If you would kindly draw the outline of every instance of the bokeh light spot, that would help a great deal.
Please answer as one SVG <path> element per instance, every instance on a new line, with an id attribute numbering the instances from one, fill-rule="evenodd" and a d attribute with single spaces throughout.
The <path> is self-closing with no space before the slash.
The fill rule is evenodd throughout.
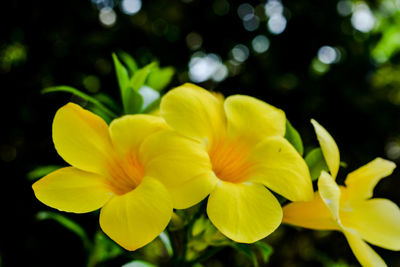
<path id="1" fill-rule="evenodd" d="M 248 31 L 256 31 L 254 30 L 258 29 L 260 22 L 259 18 L 253 14 L 247 14 L 243 19 L 243 24 L 244 28 Z"/>
<path id="2" fill-rule="evenodd" d="M 117 16 L 115 12 L 112 8 L 108 7 L 105 7 L 101 9 L 99 15 L 99 19 L 102 24 L 107 27 L 112 27 L 116 22 Z"/>
<path id="3" fill-rule="evenodd" d="M 122 0 L 121 7 L 122 11 L 126 14 L 131 15 L 135 14 L 139 12 L 142 6 L 142 4 L 141 0 Z"/>
<path id="4" fill-rule="evenodd" d="M 217 55 L 212 53 L 208 54 L 201 52 L 197 52 L 192 55 L 189 64 L 189 78 L 194 82 L 203 82 L 212 79 L 217 82 L 221 81 L 226 78 L 228 73 L 225 74 L 224 64 L 221 61 L 220 57 Z M 227 73 L 227 68 L 226 71 Z"/>
<path id="5" fill-rule="evenodd" d="M 375 18 L 370 9 L 365 3 L 360 3 L 355 6 L 353 14 L 351 18 L 351 22 L 354 28 L 360 31 L 365 33 L 371 31 L 373 28 L 375 24 Z"/>
<path id="6" fill-rule="evenodd" d="M 252 41 L 252 47 L 255 52 L 259 53 L 263 53 L 267 51 L 269 49 L 270 43 L 269 39 L 264 35 L 257 35 Z"/>
<path id="7" fill-rule="evenodd" d="M 339 15 L 343 16 L 347 16 L 351 14 L 353 10 L 353 5 L 351 1 L 347 0 L 342 0 L 337 3 L 337 11 Z"/>
<path id="8" fill-rule="evenodd" d="M 238 16 L 243 20 L 246 16 L 253 15 L 254 15 L 254 10 L 253 6 L 248 3 L 244 3 L 240 5 L 237 10 Z"/>
<path id="9" fill-rule="evenodd" d="M 270 32 L 276 35 L 280 34 L 285 30 L 287 22 L 286 18 L 283 15 L 279 14 L 273 14 L 268 21 L 268 28 Z"/>
<path id="10" fill-rule="evenodd" d="M 232 54 L 233 59 L 234 59 L 239 62 L 243 62 L 248 59 L 249 54 L 249 50 L 246 46 L 242 44 L 238 44 L 233 48 L 231 52 Z"/>
<path id="11" fill-rule="evenodd" d="M 221 16 L 228 14 L 230 7 L 229 2 L 225 0 L 217 0 L 213 3 L 212 7 L 215 14 Z"/>
<path id="12" fill-rule="evenodd" d="M 322 46 L 318 51 L 318 58 L 322 63 L 326 64 L 330 64 L 338 62 L 340 59 L 340 51 L 336 48 L 329 46 Z"/>
<path id="13" fill-rule="evenodd" d="M 199 34 L 195 32 L 190 32 L 186 37 L 186 43 L 189 49 L 193 50 L 197 50 L 198 49 L 202 46 L 203 40 L 202 36 Z"/>
<path id="14" fill-rule="evenodd" d="M 281 2 L 277 0 L 269 0 L 265 5 L 265 14 L 269 17 L 270 17 L 274 15 L 281 15 L 283 12 L 283 6 Z"/>

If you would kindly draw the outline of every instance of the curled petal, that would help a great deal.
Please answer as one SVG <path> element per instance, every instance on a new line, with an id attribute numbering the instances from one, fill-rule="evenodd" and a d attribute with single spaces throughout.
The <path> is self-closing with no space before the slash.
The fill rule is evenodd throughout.
<path id="1" fill-rule="evenodd" d="M 329 209 L 330 210 L 333 217 L 337 222 L 340 226 L 341 224 L 339 215 L 340 201 L 340 197 L 341 193 L 340 189 L 336 183 L 330 175 L 324 171 L 322 171 L 318 181 L 318 187 L 321 198 Z"/>
<path id="2" fill-rule="evenodd" d="M 341 218 L 344 226 L 350 228 L 357 230 L 357 231 L 363 239 L 372 244 L 388 249 L 397 251 L 400 250 L 400 210 L 398 206 L 392 202 L 386 199 L 372 199 L 365 201 L 361 201 L 352 205 L 350 210 L 341 212 Z"/>
<path id="3" fill-rule="evenodd" d="M 313 120 L 310 121 L 313 125 L 319 142 L 325 159 L 331 174 L 334 179 L 336 179 L 340 163 L 340 159 L 339 150 L 336 143 L 333 138 L 324 127 L 321 126 L 317 121 Z"/>
<path id="4" fill-rule="evenodd" d="M 390 175 L 396 167 L 396 164 L 390 161 L 381 158 L 377 158 L 372 161 L 347 175 L 345 182 L 346 186 L 347 186 L 348 196 L 353 199 L 366 199 L 371 198 L 373 194 L 373 190 L 377 183 L 383 178 Z"/>
<path id="5" fill-rule="evenodd" d="M 385 267 L 387 266 L 380 256 L 366 243 L 355 233 L 350 231 L 344 231 L 344 233 L 354 254 L 360 263 L 363 267 Z"/>

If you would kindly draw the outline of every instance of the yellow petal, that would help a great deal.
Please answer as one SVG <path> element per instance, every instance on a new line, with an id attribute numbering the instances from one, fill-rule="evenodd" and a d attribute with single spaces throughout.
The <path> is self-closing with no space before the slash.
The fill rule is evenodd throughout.
<path id="1" fill-rule="evenodd" d="M 123 195 L 113 197 L 101 210 L 100 217 L 100 225 L 103 231 L 113 240 L 126 249 L 132 251 L 144 246 L 150 242 L 160 234 L 166 227 L 172 215 L 172 203 L 169 194 L 163 185 L 158 181 L 150 177 L 145 177 L 140 185 L 130 192 Z"/>
<path id="2" fill-rule="evenodd" d="M 208 91 L 192 84 L 185 84 L 168 92 L 163 98 L 160 105 L 161 114 L 170 126 L 183 135 L 198 139 L 202 141 L 207 137 L 209 143 L 225 126 L 225 117 L 222 104 L 220 100 Z"/>
<path id="3" fill-rule="evenodd" d="M 221 181 L 210 195 L 208 200 L 207 213 L 209 218 L 219 231 L 234 241 L 244 243 L 253 243 L 265 237 L 274 231 L 280 225 L 282 218 L 282 210 L 280 204 L 272 194 L 264 186 L 257 184 L 237 184 Z"/>
<path id="4" fill-rule="evenodd" d="M 285 114 L 283 111 L 253 97 L 241 95 L 235 95 L 227 98 L 224 105 L 225 110 L 228 122 L 228 131 L 234 135 L 237 135 L 245 137 L 256 143 L 269 136 L 284 136 L 285 132 L 286 119 Z"/>
<path id="5" fill-rule="evenodd" d="M 58 110 L 53 121 L 53 140 L 58 154 L 67 162 L 78 169 L 101 174 L 106 174 L 106 163 L 111 155 L 112 151 L 112 147 L 108 132 L 108 126 L 100 117 L 88 111 L 73 103 L 69 103 Z"/>
<path id="6" fill-rule="evenodd" d="M 204 145 L 197 141 L 184 137 L 173 131 L 165 130 L 150 136 L 143 144 L 140 149 L 140 158 L 144 166 L 147 175 L 154 177 L 161 181 L 171 192 L 175 208 L 186 208 L 199 202 L 207 196 L 214 187 L 218 180 L 212 173 L 210 160 Z"/>
<path id="7" fill-rule="evenodd" d="M 310 176 L 308 168 L 304 160 L 288 141 L 282 137 L 269 137 L 255 147 L 251 154 L 251 161 L 255 163 L 251 175 L 251 181 L 258 182 L 263 184 L 273 191 L 293 201 L 307 201 L 313 199 L 313 190 Z"/>
<path id="8" fill-rule="evenodd" d="M 363 267 L 383 267 L 387 266 L 380 256 L 366 243 L 360 238 L 357 234 L 350 231 L 344 231 L 344 233 L 354 254 L 360 263 Z"/>
<path id="9" fill-rule="evenodd" d="M 348 211 L 341 211 L 341 218 L 344 226 L 357 230 L 357 231 L 363 239 L 374 245 L 393 250 L 400 250 L 400 210 L 398 206 L 392 202 L 386 199 L 372 199 L 370 200 L 354 203 Z"/>
<path id="10" fill-rule="evenodd" d="M 336 183 L 330 175 L 324 171 L 322 171 L 320 176 L 318 180 L 318 187 L 321 198 L 329 209 L 330 210 L 333 217 L 337 222 L 340 226 L 341 224 L 339 216 L 340 198 L 341 193 L 340 189 Z"/>
<path id="11" fill-rule="evenodd" d="M 114 120 L 110 125 L 109 131 L 114 147 L 121 153 L 125 156 L 129 151 L 138 151 L 141 144 L 144 140 L 152 134 L 163 129 L 167 128 L 165 121 L 161 117 L 149 115 L 139 114 L 137 115 L 127 115 L 120 118 Z"/>
<path id="12" fill-rule="evenodd" d="M 393 171 L 396 166 L 396 164 L 390 161 L 380 158 L 376 158 L 376 159 L 354 171 L 349 174 L 348 175 L 345 181 L 347 188 L 348 193 L 348 197 L 354 199 L 364 199 L 371 198 L 373 194 L 373 190 L 377 183 L 383 178 L 390 175 Z"/>
<path id="13" fill-rule="evenodd" d="M 200 202 L 207 197 L 210 193 L 215 187 L 218 182 L 218 178 L 216 178 L 213 172 L 210 171 L 203 174 L 199 175 L 176 186 L 168 188 L 172 198 L 174 204 L 174 208 L 179 209 L 185 209 L 190 207 Z"/>
<path id="14" fill-rule="evenodd" d="M 322 127 L 319 123 L 314 120 L 310 120 L 313 125 L 320 145 L 326 162 L 333 178 L 336 179 L 340 163 L 340 159 L 339 150 L 333 138 L 328 132 L 325 128 Z"/>
<path id="15" fill-rule="evenodd" d="M 87 172 L 71 167 L 67 167 L 55 171 L 47 175 L 33 184 L 33 189 L 38 200 L 47 205 L 62 211 L 81 213 L 93 211 L 102 207 L 113 195 L 107 184 L 107 180 L 99 175 Z"/>
<path id="16" fill-rule="evenodd" d="M 330 211 L 326 205 L 321 198 L 318 192 L 315 192 L 313 201 L 303 202 L 294 202 L 287 205 L 283 208 L 283 220 L 282 222 L 305 228 L 320 230 L 339 230 L 341 229 L 332 215 Z"/>

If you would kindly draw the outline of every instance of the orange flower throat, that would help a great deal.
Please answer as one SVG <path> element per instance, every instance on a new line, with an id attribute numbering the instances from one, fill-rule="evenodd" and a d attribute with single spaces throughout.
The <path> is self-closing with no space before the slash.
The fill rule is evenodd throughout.
<path id="1" fill-rule="evenodd" d="M 131 191 L 137 187 L 141 182 L 144 176 L 145 171 L 143 166 L 137 156 L 128 155 L 124 160 L 116 159 L 113 164 L 109 166 L 109 173 L 111 177 L 110 182 L 111 187 L 114 193 L 118 195 L 122 195 Z"/>
<path id="2" fill-rule="evenodd" d="M 244 182 L 249 178 L 251 166 L 252 166 L 251 162 L 249 159 L 249 150 L 247 145 L 242 142 L 238 140 L 220 140 L 212 145 L 209 151 L 209 155 L 211 160 L 213 170 L 215 174 L 219 179 L 230 182 L 235 183 Z"/>

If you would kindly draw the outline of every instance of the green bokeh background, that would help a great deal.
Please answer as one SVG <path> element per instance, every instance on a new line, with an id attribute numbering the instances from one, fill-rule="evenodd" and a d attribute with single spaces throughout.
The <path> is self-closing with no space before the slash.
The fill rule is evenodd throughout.
<path id="1" fill-rule="evenodd" d="M 80 239 L 54 221 L 37 221 L 36 212 L 50 209 L 35 199 L 27 173 L 38 165 L 66 165 L 54 149 L 51 139 L 51 123 L 56 110 L 69 101 L 83 102 L 69 94 L 40 95 L 40 91 L 45 87 L 66 84 L 91 94 L 101 91 L 118 99 L 118 90 L 111 57 L 113 51 L 123 50 L 133 55 L 142 65 L 158 58 L 162 66 L 173 65 L 177 72 L 170 87 L 190 82 L 189 63 L 193 53 L 217 54 L 230 71 L 228 77 L 219 82 L 209 80 L 198 83 L 205 88 L 221 92 L 226 95 L 243 94 L 254 96 L 285 110 L 288 118 L 301 134 L 307 151 L 318 145 L 309 120 L 314 118 L 327 128 L 338 143 L 342 159 L 348 166 L 340 170 L 338 180 L 342 182 L 346 173 L 379 156 L 400 162 L 400 2 L 393 0 L 378 0 L 365 2 L 300 0 L 283 2 L 287 26 L 281 34 L 273 34 L 267 27 L 268 18 L 264 11 L 265 1 L 249 1 L 259 19 L 259 27 L 251 31 L 247 30 L 238 14 L 238 7 L 245 2 L 219 0 L 205 1 L 195 0 L 143 1 L 141 10 L 133 15 L 125 14 L 121 8 L 122 1 L 33 1 L 16 0 L 2 3 L 0 55 L 2 137 L 0 141 L 1 183 L 1 207 L 0 266 L 85 266 L 85 251 Z M 266 239 L 275 249 L 268 266 L 359 266 L 344 237 L 339 233 L 316 232 L 288 227 L 282 227 Z M 388 198 L 400 205 L 400 175 L 397 169 L 394 174 L 380 183 L 375 190 L 375 196 Z M 375 27 L 366 33 L 354 28 L 351 19 L 361 2 L 368 5 L 375 19 Z M 244 266 L 250 263 L 230 249 L 224 249 L 204 265 L 209 266 Z M 84 215 L 66 214 L 93 235 L 98 227 L 97 214 Z M 335 64 L 324 64 L 318 60 L 318 51 L 323 45 L 337 48 L 341 56 Z M 103 6 L 112 6 L 117 20 L 113 26 L 104 26 L 99 19 L 99 12 Z M 270 45 L 266 52 L 256 53 L 252 47 L 252 40 L 259 35 L 267 36 Z M 377 248 L 378 253 L 384 258 L 389 266 L 400 266 L 400 257 L 398 253 Z M 232 50 L 238 44 L 245 45 L 250 53 L 244 62 L 236 62 Z M 118 266 L 124 263 L 125 258 L 121 257 L 102 266 Z M 353 6 L 353 12 L 346 14 L 346 6 Z M 196 35 L 195 46 L 189 39 Z"/>

